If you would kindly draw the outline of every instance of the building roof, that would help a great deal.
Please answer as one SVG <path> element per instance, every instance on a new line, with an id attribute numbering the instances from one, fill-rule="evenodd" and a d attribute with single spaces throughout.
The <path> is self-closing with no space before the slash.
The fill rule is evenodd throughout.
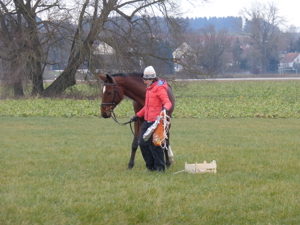
<path id="1" fill-rule="evenodd" d="M 280 63 L 291 63 L 298 57 L 300 53 L 289 53 L 285 55 L 283 59 L 280 60 Z"/>
<path id="2" fill-rule="evenodd" d="M 103 42 L 99 43 L 96 43 L 95 46 L 94 51 L 93 53 L 97 55 L 111 55 L 115 53 L 115 50 L 109 45 Z"/>
<path id="3" fill-rule="evenodd" d="M 192 51 L 192 48 L 185 42 L 173 52 L 173 57 L 176 58 L 180 58 L 186 54 Z"/>

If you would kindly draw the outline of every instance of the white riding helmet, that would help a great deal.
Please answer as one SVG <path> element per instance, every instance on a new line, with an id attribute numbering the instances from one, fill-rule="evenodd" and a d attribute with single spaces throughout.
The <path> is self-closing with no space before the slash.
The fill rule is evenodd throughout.
<path id="1" fill-rule="evenodd" d="M 156 73 L 153 67 L 151 66 L 149 66 L 145 68 L 144 71 L 143 75 L 143 79 L 152 79 L 156 78 Z"/>

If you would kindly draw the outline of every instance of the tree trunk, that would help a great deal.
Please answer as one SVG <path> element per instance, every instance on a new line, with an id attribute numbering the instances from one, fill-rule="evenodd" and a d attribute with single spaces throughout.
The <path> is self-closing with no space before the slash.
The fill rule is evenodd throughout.
<path id="1" fill-rule="evenodd" d="M 13 87 L 14 93 L 14 97 L 20 97 L 24 96 L 23 82 L 22 71 L 22 64 L 21 66 L 20 61 L 16 60 L 16 61 L 11 62 L 10 67 L 10 71 L 12 71 L 12 73 L 10 77 L 9 78 L 10 81 L 9 81 Z"/>
<path id="2" fill-rule="evenodd" d="M 81 40 L 81 29 L 83 25 L 83 17 L 84 13 L 89 1 L 87 0 L 86 1 L 82 9 L 77 30 L 77 31 L 74 37 L 73 42 L 71 49 L 71 53 L 69 57 L 68 64 L 66 68 L 63 72 L 47 89 L 45 89 L 42 95 L 45 97 L 53 97 L 61 95 L 67 88 L 72 86 L 76 84 L 75 76 L 77 71 L 80 66 L 84 62 L 85 58 L 89 56 L 91 52 L 91 46 L 97 36 L 101 31 L 103 29 L 104 23 L 107 20 L 108 16 L 113 8 L 111 4 L 115 1 L 109 1 L 110 4 L 106 5 L 102 11 L 101 16 L 97 16 L 98 9 L 98 5 L 99 1 L 95 1 L 95 6 L 93 18 L 90 29 L 84 40 Z"/>
<path id="3" fill-rule="evenodd" d="M 80 56 L 80 53 L 78 53 L 72 58 L 70 58 L 67 67 L 57 79 L 47 88 L 46 88 L 42 94 L 45 97 L 55 97 L 61 95 L 67 88 L 72 86 L 76 84 L 76 81 L 75 76 L 78 69 L 81 64 L 82 64 L 83 60 Z"/>
<path id="4" fill-rule="evenodd" d="M 43 80 L 41 64 L 39 61 L 34 61 L 31 63 L 35 64 L 31 73 L 32 84 L 33 84 L 32 90 L 31 94 L 35 96 L 35 95 L 40 94 L 44 91 L 43 82 Z"/>
<path id="5" fill-rule="evenodd" d="M 14 81 L 13 85 L 14 93 L 14 97 L 20 97 L 24 96 L 23 85 L 21 80 L 17 80 L 19 81 Z"/>
<path id="6" fill-rule="evenodd" d="M 33 24 L 29 29 L 29 38 L 31 39 L 28 43 L 28 52 L 30 53 L 28 61 L 27 67 L 29 71 L 29 76 L 33 85 L 31 93 L 33 95 L 41 94 L 44 91 L 43 82 L 42 57 L 43 54 L 41 48 L 41 44 L 38 35 L 38 31 L 36 28 L 36 24 Z"/>

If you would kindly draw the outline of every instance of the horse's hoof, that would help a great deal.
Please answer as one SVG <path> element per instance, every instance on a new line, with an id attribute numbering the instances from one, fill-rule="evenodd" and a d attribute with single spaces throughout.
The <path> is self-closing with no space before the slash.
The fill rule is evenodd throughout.
<path id="1" fill-rule="evenodd" d="M 131 170 L 132 169 L 134 165 L 128 165 L 127 170 Z"/>

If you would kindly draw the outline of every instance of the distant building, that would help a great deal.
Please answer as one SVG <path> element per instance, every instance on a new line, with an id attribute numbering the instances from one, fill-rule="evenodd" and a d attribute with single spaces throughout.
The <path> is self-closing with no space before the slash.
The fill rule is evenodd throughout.
<path id="1" fill-rule="evenodd" d="M 284 73 L 286 70 L 286 72 L 291 71 L 297 73 L 298 73 L 297 69 L 295 67 L 298 65 L 296 64 L 300 64 L 300 53 L 288 53 L 280 60 L 279 71 L 280 74 Z"/>
<path id="2" fill-rule="evenodd" d="M 183 68 L 184 67 L 180 64 L 186 64 L 187 62 L 190 58 L 191 57 L 195 59 L 196 57 L 196 56 L 193 51 L 193 50 L 188 44 L 184 42 L 184 43 L 177 48 L 177 49 L 172 53 L 174 61 L 179 63 L 174 63 L 174 70 L 177 72 L 182 70 Z"/>
<path id="3" fill-rule="evenodd" d="M 93 53 L 93 54 L 98 55 L 112 55 L 116 52 L 115 51 L 112 47 L 107 44 L 103 42 L 95 42 L 93 48 L 94 46 Z"/>

